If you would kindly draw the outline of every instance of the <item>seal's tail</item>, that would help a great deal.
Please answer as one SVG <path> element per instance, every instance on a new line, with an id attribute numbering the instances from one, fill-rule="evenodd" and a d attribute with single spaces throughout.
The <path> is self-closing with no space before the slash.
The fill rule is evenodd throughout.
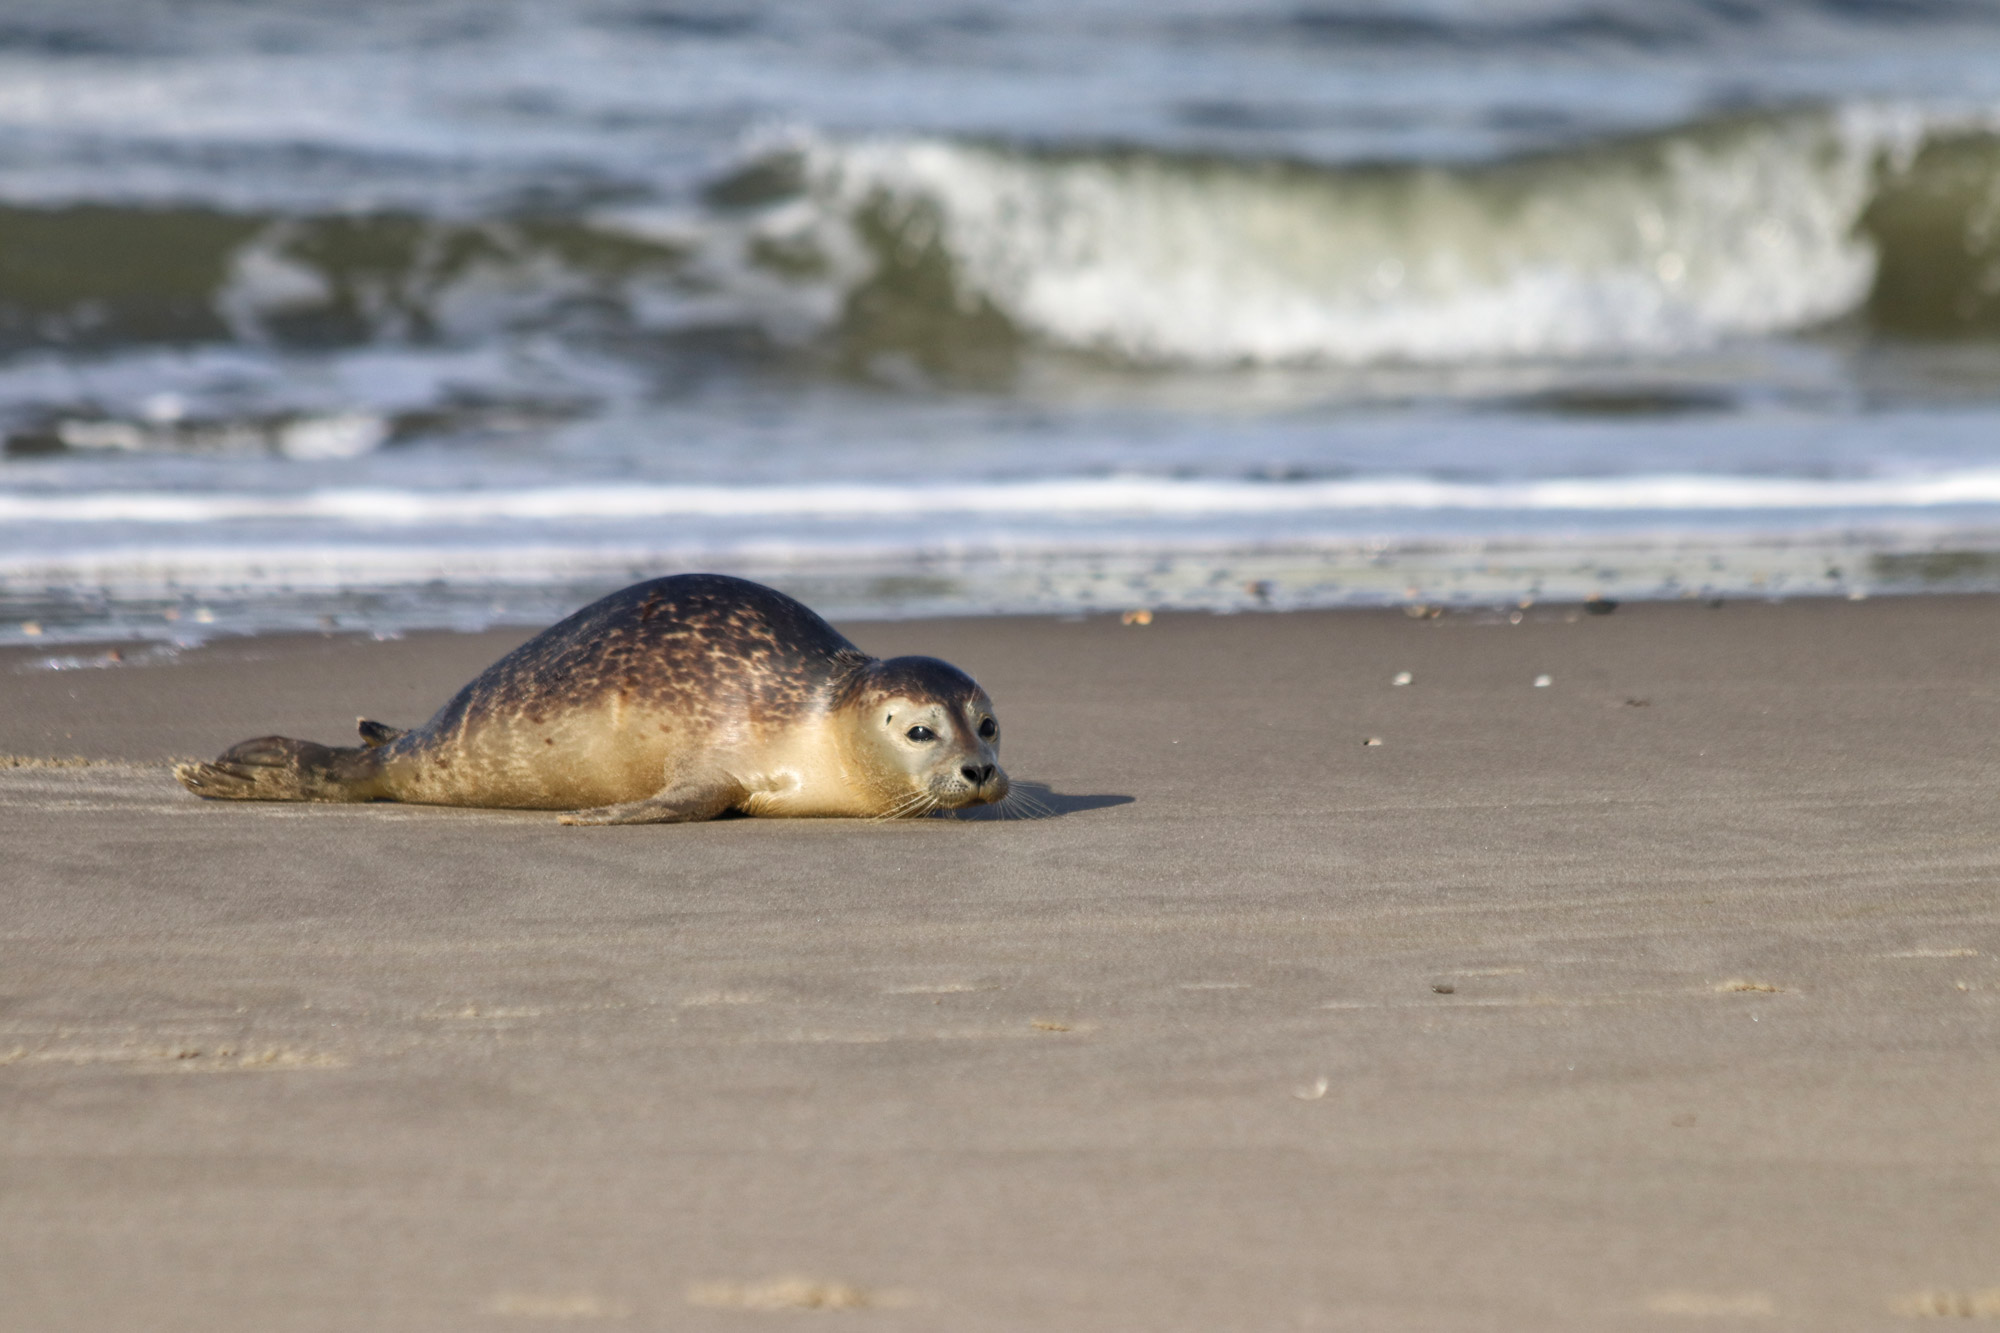
<path id="1" fill-rule="evenodd" d="M 266 736 L 245 741 L 230 748 L 213 762 L 176 764 L 174 774 L 185 788 L 204 798 L 248 800 L 354 802 L 376 799 L 382 765 L 372 747 L 336 748 L 279 736 Z"/>

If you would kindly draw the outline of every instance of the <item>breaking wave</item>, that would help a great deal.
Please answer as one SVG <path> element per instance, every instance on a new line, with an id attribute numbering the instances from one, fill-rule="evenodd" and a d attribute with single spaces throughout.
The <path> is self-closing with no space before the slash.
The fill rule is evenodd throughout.
<path id="1" fill-rule="evenodd" d="M 1003 370 L 1025 350 L 1040 347 L 1139 365 L 1438 363 L 1667 353 L 1853 319 L 1886 334 L 1944 337 L 2000 334 L 2000 116 L 1862 105 L 1742 117 L 1492 164 L 1333 166 L 1110 148 L 1041 149 L 923 136 L 842 139 L 807 134 L 758 149 L 685 206 L 454 220 L 403 213 L 286 217 L 103 205 L 0 209 L 0 349 L 231 343 L 283 348 L 479 343 L 505 337 L 716 337 L 732 356 L 816 356 L 857 372 Z"/>
<path id="2" fill-rule="evenodd" d="M 840 298 L 842 337 L 915 354 L 1014 337 L 1139 363 L 1427 362 L 1662 353 L 1807 328 L 1858 313 L 1895 332 L 2000 331 L 2000 138 L 1982 122 L 1881 106 L 1751 117 L 1488 166 L 1327 167 L 1129 151 L 1041 152 L 930 139 L 809 142 L 760 162 L 733 183 L 738 191 L 795 178 L 755 225 L 752 253 L 831 276 Z"/>

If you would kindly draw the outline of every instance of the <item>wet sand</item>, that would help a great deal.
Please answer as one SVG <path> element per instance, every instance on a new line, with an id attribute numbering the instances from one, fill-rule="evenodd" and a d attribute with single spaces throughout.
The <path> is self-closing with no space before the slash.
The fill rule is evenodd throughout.
<path id="1" fill-rule="evenodd" d="M 207 804 L 179 792 L 162 764 L 268 731 L 339 741 L 359 714 L 410 725 L 521 634 L 256 639 L 101 669 L 39 670 L 54 649 L 0 651 L 0 754 L 92 762 L 0 766 L 0 1323 L 25 1330 L 753 1329 L 820 1308 L 843 1327 L 927 1330 L 1871 1329 L 1923 1314 L 2000 1314 L 2000 599 L 1627 606 L 1419 620 L 1391 612 L 848 625 L 871 652 L 933 652 L 972 670 L 1000 702 L 1010 772 L 1051 789 L 1059 817 L 1031 822 L 726 822 L 692 827 L 564 828 L 538 813 Z"/>

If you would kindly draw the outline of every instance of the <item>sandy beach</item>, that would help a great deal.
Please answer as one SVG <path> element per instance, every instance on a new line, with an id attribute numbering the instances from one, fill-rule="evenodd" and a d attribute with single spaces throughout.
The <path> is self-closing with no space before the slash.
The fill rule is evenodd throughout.
<path id="1" fill-rule="evenodd" d="M 344 742 L 357 714 L 412 725 L 524 633 L 251 638 L 95 668 L 96 648 L 0 652 L 0 1041 L 0 1324 L 25 1330 L 761 1329 L 822 1313 L 841 1327 L 973 1331 L 1875 1329 L 1921 1315 L 2000 1315 L 2000 598 L 1561 607 L 1420 619 L 1394 611 L 846 624 L 871 653 L 931 652 L 971 670 L 999 703 L 1011 773 L 1050 790 L 1053 819 L 564 828 L 542 813 L 201 803 L 172 784 L 164 764 L 267 731 Z"/>

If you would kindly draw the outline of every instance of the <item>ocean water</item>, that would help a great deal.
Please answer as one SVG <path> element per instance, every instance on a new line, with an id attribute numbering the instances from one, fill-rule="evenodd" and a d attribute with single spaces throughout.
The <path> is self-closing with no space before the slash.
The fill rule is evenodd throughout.
<path id="1" fill-rule="evenodd" d="M 2000 8 L 1983 0 L 874 0 L 360 0 L 337 8 L 288 0 L 12 0 L 0 40 L 0 641 L 153 638 L 320 626 L 394 631 L 542 619 L 631 578 L 695 567 L 746 572 L 843 614 L 1516 601 L 1527 598 L 1837 594 L 2000 586 Z"/>

